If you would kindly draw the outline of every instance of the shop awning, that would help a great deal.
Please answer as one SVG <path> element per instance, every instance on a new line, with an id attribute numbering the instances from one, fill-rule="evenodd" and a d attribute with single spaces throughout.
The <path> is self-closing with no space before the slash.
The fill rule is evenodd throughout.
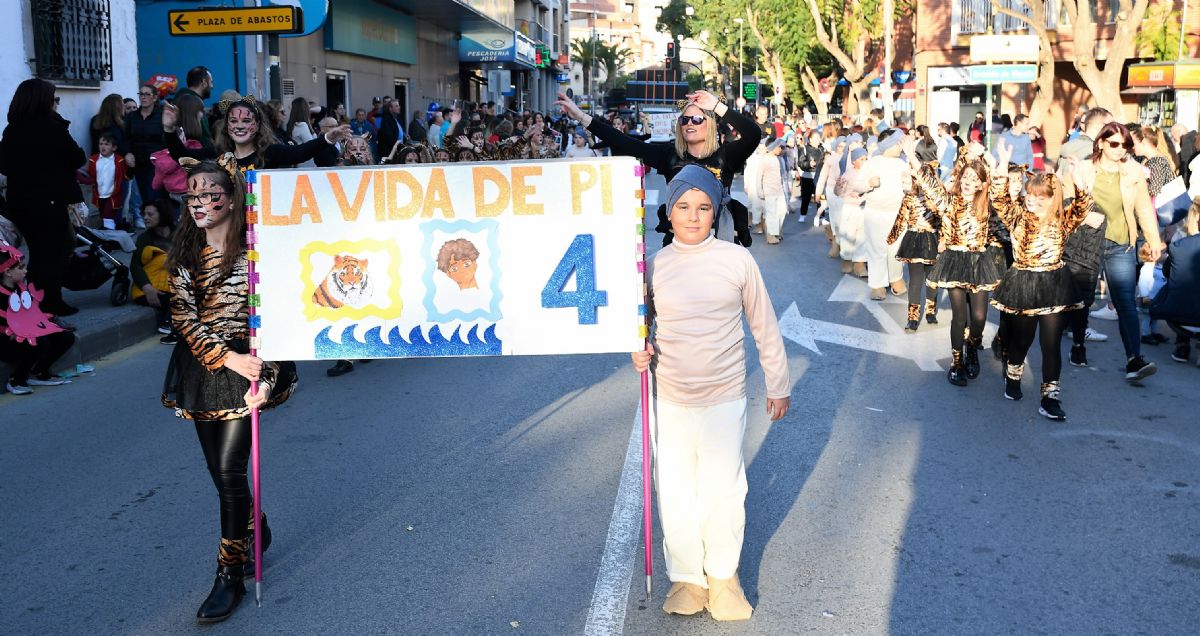
<path id="1" fill-rule="evenodd" d="M 1169 89 L 1166 87 L 1151 87 L 1140 86 L 1136 87 L 1132 87 L 1122 90 L 1120 94 L 1129 95 L 1150 95 L 1159 93 Z"/>

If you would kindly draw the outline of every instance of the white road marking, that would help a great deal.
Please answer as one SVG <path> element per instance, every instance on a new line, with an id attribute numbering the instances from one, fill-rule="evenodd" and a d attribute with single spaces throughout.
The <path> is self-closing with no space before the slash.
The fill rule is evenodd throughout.
<path id="1" fill-rule="evenodd" d="M 636 411 L 608 532 L 584 632 L 585 636 L 622 635 L 636 553 L 641 543 L 641 522 L 643 507 L 641 486 L 642 450 L 641 407 Z"/>
<path id="2" fill-rule="evenodd" d="M 948 336 L 943 330 L 919 332 L 915 334 L 877 332 L 841 324 L 803 317 L 794 301 L 778 321 L 783 336 L 819 355 L 823 355 L 816 343 L 817 340 L 868 351 L 886 354 L 911 360 L 925 371 L 940 371 L 945 370 L 938 361 L 945 357 L 949 344 Z M 988 322 L 984 332 L 985 337 L 995 333 L 996 326 Z"/>

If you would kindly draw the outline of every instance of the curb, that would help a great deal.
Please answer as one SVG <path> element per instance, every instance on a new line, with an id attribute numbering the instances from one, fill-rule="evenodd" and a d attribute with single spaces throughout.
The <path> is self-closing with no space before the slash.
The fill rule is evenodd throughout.
<path id="1" fill-rule="evenodd" d="M 77 325 L 76 342 L 54 365 L 53 371 L 73 370 L 76 364 L 91 361 L 118 351 L 153 337 L 162 337 L 157 332 L 154 312 L 145 307 L 127 304 L 124 311 L 119 311 L 105 318 L 94 318 L 86 323 L 74 322 L 70 316 L 67 321 Z M 7 382 L 13 368 L 8 363 L 0 362 L 0 382 Z"/>

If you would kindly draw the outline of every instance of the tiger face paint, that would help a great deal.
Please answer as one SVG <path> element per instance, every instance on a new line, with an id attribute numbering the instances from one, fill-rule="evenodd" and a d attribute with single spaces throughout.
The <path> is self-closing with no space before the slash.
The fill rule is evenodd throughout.
<path id="1" fill-rule="evenodd" d="M 214 175 L 201 173 L 189 176 L 187 193 L 182 196 L 184 206 L 198 228 L 204 230 L 210 229 L 228 221 L 230 214 L 231 197 L 229 192 L 211 178 Z"/>
<path id="2" fill-rule="evenodd" d="M 254 114 L 246 107 L 235 107 L 230 110 L 226 117 L 227 132 L 235 144 L 250 144 L 257 134 L 259 124 Z"/>

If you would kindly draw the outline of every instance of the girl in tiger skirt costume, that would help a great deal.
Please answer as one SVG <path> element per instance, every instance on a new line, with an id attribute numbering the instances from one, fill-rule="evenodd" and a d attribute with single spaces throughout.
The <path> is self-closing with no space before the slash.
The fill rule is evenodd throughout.
<path id="1" fill-rule="evenodd" d="M 235 157 L 229 152 L 215 162 L 184 159 L 180 162 L 188 171 L 188 189 L 183 198 L 185 216 L 175 234 L 169 255 L 172 324 L 180 337 L 169 364 L 164 385 L 163 403 L 180 417 L 192 420 L 211 476 L 219 496 L 221 535 L 217 560 L 218 570 L 212 589 L 196 615 L 199 623 L 219 622 L 231 615 L 246 592 L 242 578 L 254 574 L 251 539 L 253 535 L 252 496 L 246 476 L 251 444 L 251 408 L 272 408 L 289 398 L 296 381 L 294 364 L 267 363 L 248 353 L 248 293 L 244 188 Z M 264 552 L 268 546 L 271 535 L 264 515 L 261 520 Z M 259 392 L 250 393 L 250 382 L 259 380 Z"/>

